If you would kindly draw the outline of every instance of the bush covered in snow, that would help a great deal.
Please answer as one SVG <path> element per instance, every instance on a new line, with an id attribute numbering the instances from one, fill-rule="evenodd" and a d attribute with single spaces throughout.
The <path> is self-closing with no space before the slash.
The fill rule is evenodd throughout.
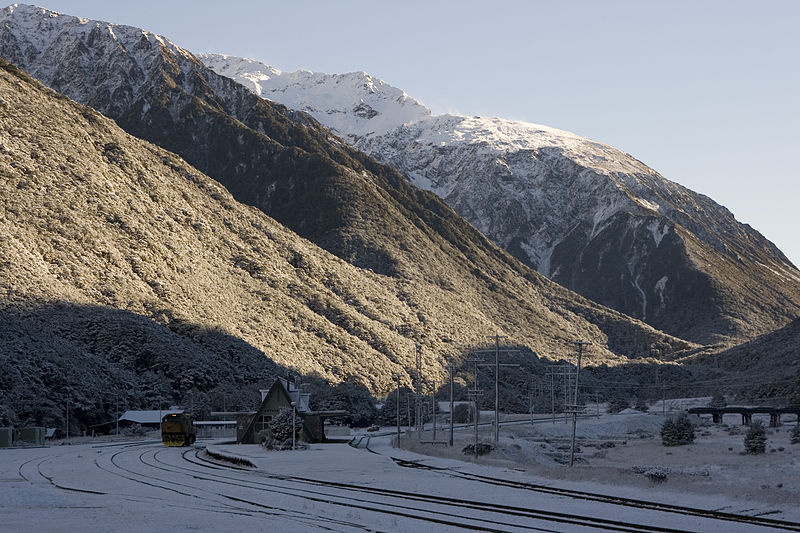
<path id="1" fill-rule="evenodd" d="M 764 453 L 766 449 L 766 431 L 762 422 L 757 420 L 751 424 L 744 438 L 744 443 L 745 451 L 749 454 L 757 454 Z"/>
<path id="2" fill-rule="evenodd" d="M 800 425 L 796 425 L 792 430 L 790 434 L 790 440 L 791 444 L 800 444 Z"/>
<path id="3" fill-rule="evenodd" d="M 621 397 L 613 397 L 609 402 L 607 409 L 607 413 L 618 413 L 630 407 L 629 401 L 625 398 Z"/>
<path id="4" fill-rule="evenodd" d="M 291 446 L 293 430 L 297 439 L 299 439 L 302 426 L 302 418 L 298 416 L 293 417 L 291 409 L 284 408 L 270 422 L 269 430 L 260 435 L 263 445 L 270 449 L 285 449 Z M 294 427 L 292 423 L 294 419 Z"/>
<path id="5" fill-rule="evenodd" d="M 462 449 L 462 451 L 465 455 L 469 455 L 473 456 L 477 455 L 480 456 L 485 455 L 489 453 L 494 449 L 492 445 L 487 443 L 478 443 L 477 447 L 473 444 L 469 444 Z"/>
<path id="6" fill-rule="evenodd" d="M 708 407 L 717 408 L 723 408 L 727 406 L 727 402 L 725 398 L 721 393 L 717 392 L 712 397 L 708 404 Z"/>
<path id="7" fill-rule="evenodd" d="M 661 431 L 662 442 L 664 446 L 678 446 L 692 443 L 695 438 L 694 426 L 689 420 L 687 414 L 681 414 L 676 419 L 668 418 L 662 426 Z"/>

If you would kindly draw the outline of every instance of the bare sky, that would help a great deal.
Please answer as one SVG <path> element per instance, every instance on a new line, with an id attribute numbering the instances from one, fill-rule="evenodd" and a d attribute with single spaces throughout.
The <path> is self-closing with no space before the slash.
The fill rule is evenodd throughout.
<path id="1" fill-rule="evenodd" d="M 795 265 L 800 266 L 800 241 L 794 233 L 800 225 L 800 210 L 795 207 L 800 191 L 800 174 L 792 162 L 800 150 L 800 2 L 792 0 L 645 1 L 532 1 L 408 0 L 388 2 L 377 0 L 228 2 L 143 0 L 126 2 L 41 0 L 40 5 L 64 13 L 141 27 L 162 34 L 186 49 L 251 57 L 286 71 L 301 69 L 334 73 L 364 70 L 407 92 L 437 113 L 450 112 L 517 119 L 560 128 L 618 147 L 660 172 L 665 177 L 713 198 L 778 245 Z"/>

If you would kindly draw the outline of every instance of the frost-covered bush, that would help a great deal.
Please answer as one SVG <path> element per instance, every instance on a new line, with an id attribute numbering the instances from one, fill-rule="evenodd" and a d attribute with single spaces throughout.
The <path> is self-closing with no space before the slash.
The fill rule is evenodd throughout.
<path id="1" fill-rule="evenodd" d="M 686 414 L 681 414 L 676 419 L 668 418 L 662 426 L 661 432 L 662 442 L 664 446 L 678 446 L 692 443 L 695 438 L 694 426 L 689 420 Z"/>
<path id="2" fill-rule="evenodd" d="M 717 392 L 712 397 L 709 403 L 708 402 L 708 407 L 715 408 L 723 408 L 727 406 L 727 403 L 724 396 L 721 393 Z"/>
<path id="3" fill-rule="evenodd" d="M 473 444 L 469 444 L 462 449 L 462 453 L 466 455 L 470 455 L 474 456 L 476 455 L 481 456 L 490 453 L 493 449 L 493 445 L 486 443 L 478 443 L 477 447 Z"/>
<path id="4" fill-rule="evenodd" d="M 668 468 L 658 466 L 647 469 L 644 474 L 651 482 L 656 483 L 661 483 L 667 481 L 669 472 Z"/>
<path id="5" fill-rule="evenodd" d="M 628 400 L 622 397 L 615 397 L 610 400 L 608 405 L 607 412 L 610 413 L 618 413 L 625 409 L 627 409 L 630 405 Z"/>
<path id="6" fill-rule="evenodd" d="M 471 416 L 471 409 L 469 404 L 462 403 L 455 406 L 453 410 L 453 415 L 452 415 L 454 423 L 465 423 L 470 422 Z"/>
<path id="7" fill-rule="evenodd" d="M 745 451 L 749 454 L 757 454 L 764 453 L 766 449 L 766 431 L 761 421 L 755 421 L 750 426 L 744 438 L 744 445 Z"/>
<path id="8" fill-rule="evenodd" d="M 641 398 L 637 398 L 636 403 L 634 407 L 637 410 L 641 412 L 648 412 L 649 408 L 646 400 L 645 399 L 640 397 Z"/>
<path id="9" fill-rule="evenodd" d="M 291 448 L 292 442 L 292 410 L 284 407 L 279 414 L 273 417 L 268 428 L 260 431 L 258 434 L 258 438 L 261 444 L 266 448 L 272 450 L 282 450 Z M 296 438 L 295 443 L 299 440 L 302 427 L 302 418 L 299 416 L 294 416 L 294 429 Z"/>

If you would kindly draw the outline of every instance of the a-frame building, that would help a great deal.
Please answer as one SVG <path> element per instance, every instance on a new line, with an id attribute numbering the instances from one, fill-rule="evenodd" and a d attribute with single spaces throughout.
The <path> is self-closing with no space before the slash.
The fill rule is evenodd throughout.
<path id="1" fill-rule="evenodd" d="M 348 411 L 311 411 L 309 406 L 310 394 L 301 392 L 293 381 L 283 378 L 277 378 L 268 390 L 262 390 L 262 401 L 255 414 L 244 417 L 237 422 L 237 442 L 245 444 L 257 444 L 260 440 L 259 434 L 265 430 L 269 430 L 272 419 L 284 409 L 291 409 L 294 402 L 297 415 L 303 422 L 301 431 L 298 436 L 300 441 L 312 443 L 326 441 L 324 430 L 324 419 L 334 417 L 344 417 L 348 416 Z"/>

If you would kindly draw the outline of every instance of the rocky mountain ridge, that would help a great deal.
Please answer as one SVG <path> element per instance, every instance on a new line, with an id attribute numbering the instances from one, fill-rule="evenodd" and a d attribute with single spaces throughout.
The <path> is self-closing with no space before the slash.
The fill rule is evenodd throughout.
<path id="1" fill-rule="evenodd" d="M 545 126 L 501 119 L 447 115 L 436 116 L 400 90 L 363 73 L 332 75 L 306 72 L 284 73 L 255 61 L 216 54 L 200 54 L 200 58 L 214 70 L 241 82 L 263 97 L 309 113 L 352 145 L 405 174 L 416 186 L 433 191 L 493 241 L 541 273 L 587 297 L 645 321 L 664 331 L 700 342 L 731 344 L 781 327 L 800 313 L 800 272 L 770 241 L 711 199 L 668 180 L 633 157 L 613 147 Z M 367 117 L 360 112 L 367 107 L 372 110 Z"/>
<path id="2" fill-rule="evenodd" d="M 4 419 L 57 420 L 67 399 L 87 423 L 102 420 L 120 394 L 143 402 L 200 399 L 227 393 L 237 398 L 286 368 L 333 383 L 348 381 L 380 394 L 392 388 L 392 373 L 406 375 L 413 364 L 415 342 L 421 344 L 425 368 L 433 375 L 441 375 L 448 359 L 459 360 L 477 343 L 476 332 L 514 331 L 515 342 L 548 356 L 567 356 L 572 338 L 579 335 L 596 343 L 587 362 L 621 364 L 627 359 L 608 350 L 609 338 L 602 330 L 616 331 L 615 347 L 653 346 L 671 353 L 691 351 L 695 347 L 569 294 L 566 290 L 552 292 L 549 282 L 504 274 L 515 297 L 494 298 L 473 288 L 462 274 L 452 276 L 448 287 L 433 279 L 392 277 L 354 266 L 291 232 L 257 209 L 240 204 L 220 185 L 173 154 L 127 134 L 111 120 L 44 87 L 14 67 L 0 60 L 0 323 L 0 386 Z M 600 327 L 581 316 L 590 314 Z M 488 272 L 504 275 L 496 265 Z"/>
<path id="3" fill-rule="evenodd" d="M 199 370 L 188 376 L 173 375 L 193 352 L 185 337 L 204 343 L 203 353 L 247 370 L 265 353 L 275 365 L 336 382 L 351 379 L 379 394 L 391 387 L 391 372 L 410 367 L 414 343 L 422 346 L 426 368 L 440 376 L 448 359 L 458 360 L 488 332 L 507 333 L 524 349 L 555 359 L 570 355 L 574 338 L 590 339 L 597 348 L 587 362 L 616 364 L 652 353 L 678 354 L 698 348 L 582 298 L 540 276 L 495 247 L 432 194 L 413 188 L 402 176 L 342 144 L 309 117 L 262 100 L 229 79 L 211 73 L 190 54 L 142 30 L 137 32 L 32 8 L 14 8 L 42 21 L 52 39 L 42 53 L 25 37 L 30 20 L 20 28 L 5 20 L 0 27 L 2 52 L 50 74 L 54 85 L 59 83 L 104 109 L 119 113 L 116 122 L 145 137 L 180 150 L 185 157 L 221 176 L 238 197 L 262 210 L 243 207 L 220 185 L 176 157 L 125 135 L 98 113 L 66 102 L 8 66 L 3 98 L 12 113 L 3 113 L 4 179 L 4 237 L 3 302 L 11 334 L 9 358 L 25 355 L 25 331 L 49 331 L 54 344 L 70 344 L 79 357 L 89 346 L 93 364 L 109 354 L 154 373 L 153 382 L 183 390 L 211 370 Z M 122 339 L 143 337 L 142 330 L 168 338 L 160 346 L 184 345 L 179 359 Z M 331 255 L 262 214 L 269 210 L 336 255 Z M 108 320 L 127 323 L 131 331 L 116 335 Z M 50 345 L 46 352 L 65 365 L 61 350 Z M 70 75 L 81 70 L 107 73 L 106 77 Z"/>

